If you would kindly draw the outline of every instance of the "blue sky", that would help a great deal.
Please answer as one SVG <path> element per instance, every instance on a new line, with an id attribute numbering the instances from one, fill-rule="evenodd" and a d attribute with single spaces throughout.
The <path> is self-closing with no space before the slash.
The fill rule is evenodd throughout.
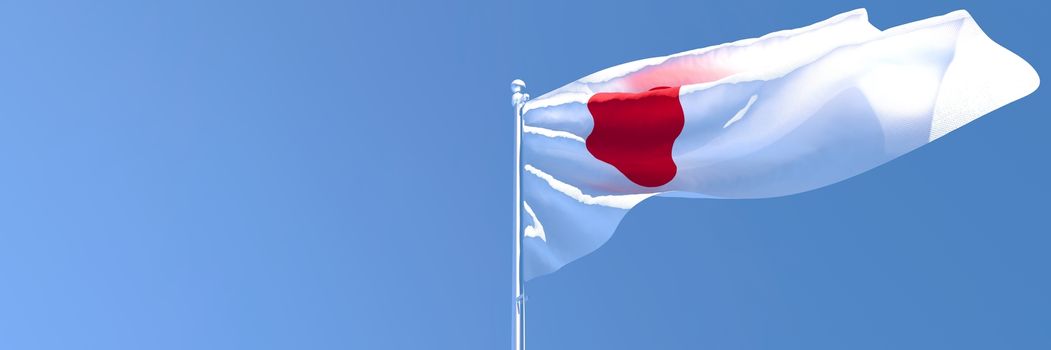
<path id="1" fill-rule="evenodd" d="M 929 3 L 797 2 L 573 2 L 545 1 L 429 3 L 186 1 L 161 3 L 32 1 L 0 4 L 0 330 L 0 349 L 498 349 L 510 346 L 513 129 L 508 82 L 522 77 L 534 96 L 604 67 L 805 25 L 854 8 L 867 7 L 873 24 L 882 28 L 966 8 L 993 39 L 1028 60 L 1042 74 L 1048 65 L 1046 6 L 1027 1 Z M 529 345 L 531 349 L 637 348 L 798 349 L 1045 349 L 1051 347 L 1050 233 L 1045 200 L 1049 192 L 1047 96 L 1042 89 L 910 154 L 851 180 L 798 196 L 756 201 L 649 200 L 630 213 L 606 247 L 529 286 Z"/>

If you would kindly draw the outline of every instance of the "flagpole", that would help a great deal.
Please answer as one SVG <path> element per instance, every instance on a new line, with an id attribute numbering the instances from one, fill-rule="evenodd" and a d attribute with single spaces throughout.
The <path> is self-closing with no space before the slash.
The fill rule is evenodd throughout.
<path id="1" fill-rule="evenodd" d="M 521 205 L 522 201 L 521 196 L 521 143 L 523 122 L 522 117 L 522 110 L 525 102 L 529 99 L 529 95 L 523 91 L 525 87 L 524 81 L 517 79 L 511 82 L 512 102 L 515 112 L 515 170 L 514 185 L 515 189 L 514 250 L 514 262 L 513 266 L 514 280 L 513 305 L 514 327 L 514 350 L 525 350 L 525 290 L 522 269 L 523 256 L 522 256 Z"/>

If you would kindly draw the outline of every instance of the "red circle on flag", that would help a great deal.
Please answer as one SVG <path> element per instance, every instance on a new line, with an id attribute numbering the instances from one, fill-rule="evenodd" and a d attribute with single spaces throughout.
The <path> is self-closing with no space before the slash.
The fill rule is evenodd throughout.
<path id="1" fill-rule="evenodd" d="M 588 100 L 588 107 L 594 122 L 593 130 L 586 140 L 586 147 L 593 156 L 613 166 L 633 182 L 641 186 L 650 187 L 657 187 L 668 183 L 676 176 L 677 168 L 672 156 L 672 147 L 683 129 L 685 120 L 683 111 L 679 101 L 679 87 L 658 87 L 642 93 L 596 93 Z"/>

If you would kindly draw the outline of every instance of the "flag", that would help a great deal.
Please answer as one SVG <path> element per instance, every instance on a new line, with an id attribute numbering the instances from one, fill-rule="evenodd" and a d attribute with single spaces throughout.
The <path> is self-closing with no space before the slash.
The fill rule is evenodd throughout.
<path id="1" fill-rule="evenodd" d="M 600 247 L 610 238 L 624 215 L 634 206 L 652 196 L 734 199 L 779 197 L 812 190 L 850 178 L 926 144 L 999 107 L 1028 95 L 1040 84 L 1035 70 L 1024 60 L 991 40 L 965 10 L 881 30 L 869 24 L 864 9 L 848 12 L 809 26 L 667 56 L 640 60 L 602 70 L 529 101 L 522 106 L 521 172 L 523 273 L 526 280 L 552 272 Z"/>

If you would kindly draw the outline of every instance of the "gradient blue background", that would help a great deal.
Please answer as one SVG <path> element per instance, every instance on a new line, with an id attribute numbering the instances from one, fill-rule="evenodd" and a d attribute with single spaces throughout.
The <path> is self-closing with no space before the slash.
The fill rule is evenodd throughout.
<path id="1" fill-rule="evenodd" d="M 513 123 L 508 82 L 522 77 L 534 96 L 607 66 L 806 25 L 854 8 L 868 7 L 872 23 L 882 28 L 966 8 L 990 36 L 1048 75 L 1047 6 L 1032 1 L 886 2 L 594 2 L 531 1 L 455 3 L 424 2 L 104 1 L 25 1 L 0 3 L 0 349 L 502 349 L 511 346 L 510 302 Z M 607 246 L 557 273 L 529 283 L 529 347 L 535 349 L 1051 349 L 1051 226 L 1048 222 L 1049 132 L 1047 86 L 1031 95 L 894 162 L 837 185 L 798 196 L 757 201 L 649 200 L 629 214 Z"/>

